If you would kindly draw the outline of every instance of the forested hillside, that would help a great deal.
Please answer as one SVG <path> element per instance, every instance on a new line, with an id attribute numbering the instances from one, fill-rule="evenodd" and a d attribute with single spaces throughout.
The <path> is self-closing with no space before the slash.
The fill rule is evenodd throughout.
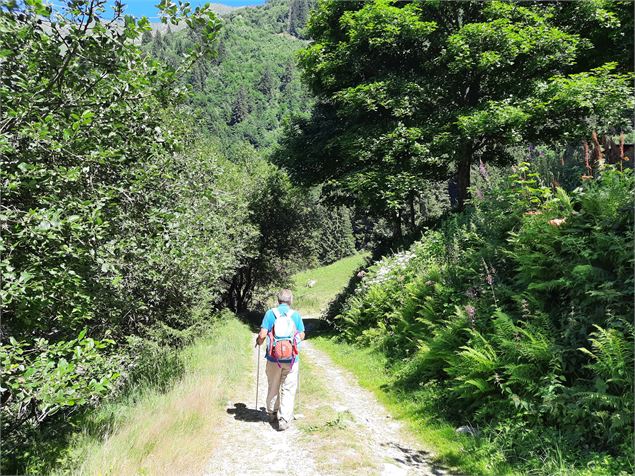
<path id="1" fill-rule="evenodd" d="M 276 0 L 262 6 L 237 10 L 223 17 L 223 26 L 216 43 L 216 53 L 213 61 L 199 61 L 186 76 L 185 81 L 193 89 L 189 101 L 200 113 L 200 126 L 222 141 L 223 146 L 232 149 L 240 149 L 237 144 L 244 142 L 260 150 L 261 155 L 276 142 L 284 117 L 308 111 L 311 101 L 308 91 L 301 83 L 297 69 L 295 54 L 307 43 L 299 38 L 299 32 L 302 28 L 297 19 L 292 21 L 293 12 L 307 2 Z M 193 38 L 186 32 L 167 34 L 146 34 L 144 41 L 153 54 L 169 64 L 177 64 L 183 52 L 191 47 Z"/>

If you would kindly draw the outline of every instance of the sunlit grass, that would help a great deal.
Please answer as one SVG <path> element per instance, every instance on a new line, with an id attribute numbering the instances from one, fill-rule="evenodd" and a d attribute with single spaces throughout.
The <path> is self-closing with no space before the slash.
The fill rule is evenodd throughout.
<path id="1" fill-rule="evenodd" d="M 216 327 L 210 337 L 203 337 L 194 344 L 183 350 L 186 370 L 185 374 L 166 394 L 152 389 L 140 390 L 130 395 L 125 400 L 103 405 L 91 418 L 100 431 L 95 432 L 85 431 L 77 437 L 72 447 L 73 461 L 85 461 L 78 467 L 70 468 L 73 474 L 100 475 L 133 475 L 141 474 L 158 475 L 197 474 L 202 472 L 220 437 L 220 424 L 229 392 L 245 377 L 249 369 L 251 354 L 235 351 L 241 348 L 249 348 L 251 344 L 251 334 L 247 326 L 241 323 L 235 318 L 228 318 Z M 98 425 L 99 420 L 111 421 L 110 425 Z"/>
<path id="2" fill-rule="evenodd" d="M 298 309 L 302 314 L 317 317 L 325 310 L 331 300 L 345 287 L 353 273 L 365 262 L 368 253 L 361 253 L 343 259 L 329 265 L 309 270 L 296 274 L 293 279 L 294 303 L 294 308 Z M 311 281 L 315 282 L 313 286 L 309 287 Z"/>

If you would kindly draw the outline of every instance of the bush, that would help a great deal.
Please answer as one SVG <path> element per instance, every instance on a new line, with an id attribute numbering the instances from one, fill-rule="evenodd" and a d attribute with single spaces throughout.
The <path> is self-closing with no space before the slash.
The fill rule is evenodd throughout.
<path id="1" fill-rule="evenodd" d="M 17 470 L 15 464 L 29 457 L 25 442 L 31 438 L 40 425 L 47 423 L 57 414 L 62 412 L 66 415 L 94 406 L 114 389 L 120 375 L 118 362 L 105 354 L 106 348 L 115 343 L 107 339 L 100 341 L 87 337 L 84 329 L 76 339 L 51 343 L 44 339 L 38 339 L 33 343 L 11 339 L 9 344 L 0 346 L 0 360 L 2 371 L 2 428 L 3 442 L 2 465 L 3 471 Z"/>

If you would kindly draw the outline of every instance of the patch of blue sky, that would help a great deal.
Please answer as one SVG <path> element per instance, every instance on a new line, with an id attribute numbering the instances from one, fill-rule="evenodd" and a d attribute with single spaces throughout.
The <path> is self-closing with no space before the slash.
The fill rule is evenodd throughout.
<path id="1" fill-rule="evenodd" d="M 152 21 L 156 21 L 159 19 L 157 5 L 159 0 L 124 0 L 125 9 L 125 13 L 137 17 L 146 16 Z M 260 5 L 266 2 L 263 0 L 221 0 L 217 1 L 203 0 L 189 0 L 189 3 L 194 7 L 202 5 L 206 3 L 216 3 L 234 7 Z M 57 7 L 64 3 L 62 0 L 55 0 L 48 2 Z M 115 0 L 107 0 L 107 6 L 111 7 L 115 5 Z"/>

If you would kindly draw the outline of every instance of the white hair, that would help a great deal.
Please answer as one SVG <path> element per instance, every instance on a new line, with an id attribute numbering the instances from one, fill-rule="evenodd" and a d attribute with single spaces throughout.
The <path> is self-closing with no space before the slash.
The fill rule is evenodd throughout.
<path id="1" fill-rule="evenodd" d="M 293 301 L 293 295 L 290 289 L 282 289 L 278 294 L 278 301 L 280 304 L 285 303 L 291 305 Z"/>

